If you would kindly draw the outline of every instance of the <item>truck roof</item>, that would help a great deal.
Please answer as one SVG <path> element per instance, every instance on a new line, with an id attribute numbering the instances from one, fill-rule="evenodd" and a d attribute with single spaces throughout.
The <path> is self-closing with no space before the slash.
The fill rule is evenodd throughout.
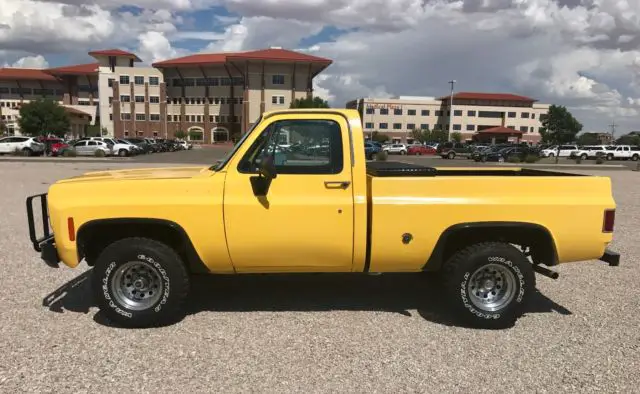
<path id="1" fill-rule="evenodd" d="M 278 114 L 297 113 L 331 113 L 343 115 L 349 119 L 356 117 L 359 118 L 359 113 L 356 109 L 336 108 L 298 108 L 292 109 L 286 108 L 288 109 L 265 111 L 263 114 L 263 118 L 265 119 Z"/>

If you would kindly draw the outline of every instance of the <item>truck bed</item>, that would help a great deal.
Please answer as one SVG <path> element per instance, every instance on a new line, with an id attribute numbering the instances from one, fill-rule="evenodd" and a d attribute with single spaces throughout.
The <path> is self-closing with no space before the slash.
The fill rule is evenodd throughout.
<path id="1" fill-rule="evenodd" d="M 452 176 L 526 176 L 530 177 L 535 176 L 586 176 L 581 174 L 526 168 L 510 167 L 446 167 L 438 168 L 409 163 L 388 161 L 374 161 L 366 163 L 367 175 L 374 177 L 417 177 Z"/>
<path id="2" fill-rule="evenodd" d="M 438 168 L 395 162 L 372 162 L 367 164 L 369 263 L 370 272 L 405 271 L 418 271 L 426 264 L 440 236 L 452 226 L 465 223 L 513 222 L 534 224 L 546 228 L 557 237 L 559 261 L 578 261 L 596 254 L 604 247 L 608 234 L 602 233 L 603 210 L 614 207 L 610 178 L 515 167 L 454 167 Z M 413 239 L 405 245 L 402 240 L 405 234 Z M 565 250 L 562 245 L 570 245 Z"/>

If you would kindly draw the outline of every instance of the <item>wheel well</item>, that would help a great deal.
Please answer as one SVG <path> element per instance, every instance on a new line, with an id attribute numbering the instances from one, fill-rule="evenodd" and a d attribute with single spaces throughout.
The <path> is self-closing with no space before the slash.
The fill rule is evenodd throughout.
<path id="1" fill-rule="evenodd" d="M 473 223 L 452 226 L 443 233 L 437 243 L 432 254 L 424 267 L 424 270 L 432 271 L 440 269 L 445 262 L 460 250 L 470 245 L 488 241 L 511 243 L 524 248 L 529 248 L 529 253 L 534 263 L 549 266 L 557 265 L 558 259 L 554 241 L 550 233 L 544 226 L 528 223 Z"/>
<path id="2" fill-rule="evenodd" d="M 77 238 L 78 258 L 80 262 L 84 258 L 89 266 L 93 266 L 97 258 L 106 247 L 117 240 L 132 237 L 144 237 L 164 243 L 174 249 L 182 258 L 190 272 L 195 273 L 207 272 L 209 271 L 199 257 L 185 231 L 177 224 L 169 221 L 149 219 L 109 219 L 89 222 L 84 224 L 78 229 Z"/>

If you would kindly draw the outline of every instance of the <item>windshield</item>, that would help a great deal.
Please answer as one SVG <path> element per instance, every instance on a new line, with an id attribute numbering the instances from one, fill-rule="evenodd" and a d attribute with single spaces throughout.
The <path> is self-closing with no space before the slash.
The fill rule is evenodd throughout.
<path id="1" fill-rule="evenodd" d="M 257 126 L 261 123 L 262 119 L 262 114 L 256 121 L 253 125 L 241 138 L 234 146 L 231 151 L 227 153 L 227 154 L 224 158 L 220 160 L 214 165 L 209 168 L 210 170 L 217 171 L 221 170 L 227 163 L 235 153 Z"/>

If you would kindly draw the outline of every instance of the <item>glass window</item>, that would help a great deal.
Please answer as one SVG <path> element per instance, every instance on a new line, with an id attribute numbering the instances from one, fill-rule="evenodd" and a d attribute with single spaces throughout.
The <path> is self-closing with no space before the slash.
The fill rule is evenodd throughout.
<path id="1" fill-rule="evenodd" d="M 381 108 L 380 110 L 380 114 L 383 115 L 388 115 L 388 109 L 386 108 Z"/>
<path id="2" fill-rule="evenodd" d="M 388 123 L 384 122 L 383 123 L 379 123 L 379 128 L 382 129 L 388 129 Z"/>
<path id="3" fill-rule="evenodd" d="M 454 110 L 454 116 L 462 116 L 463 111 L 461 110 Z"/>
<path id="4" fill-rule="evenodd" d="M 402 109 L 394 109 L 394 115 L 402 115 Z"/>
<path id="5" fill-rule="evenodd" d="M 144 76 L 134 76 L 134 83 L 137 85 L 144 85 Z"/>
<path id="6" fill-rule="evenodd" d="M 367 108 L 366 110 L 366 114 L 374 114 L 375 112 L 373 108 Z"/>
<path id="7" fill-rule="evenodd" d="M 272 75 L 272 84 L 277 85 L 284 85 L 285 83 L 285 79 L 284 75 Z"/>
<path id="8" fill-rule="evenodd" d="M 421 110 L 421 115 L 424 116 L 429 116 L 430 112 L 429 110 Z"/>
<path id="9" fill-rule="evenodd" d="M 143 103 L 145 98 L 146 97 L 142 96 L 136 95 L 135 98 L 135 102 L 139 103 Z"/>
<path id="10" fill-rule="evenodd" d="M 121 75 L 119 78 L 119 83 L 122 84 L 128 84 L 130 83 L 128 75 Z"/>
<path id="11" fill-rule="evenodd" d="M 149 76 L 149 85 L 155 86 L 159 85 L 159 79 L 160 78 L 151 76 L 150 78 Z"/>
<path id="12" fill-rule="evenodd" d="M 402 129 L 402 124 L 400 123 L 394 123 L 393 125 L 393 129 L 395 130 L 399 130 Z"/>
<path id="13" fill-rule="evenodd" d="M 414 109 L 409 109 L 407 112 L 407 114 L 411 116 L 415 116 L 416 114 L 416 110 Z"/>
<path id="14" fill-rule="evenodd" d="M 238 166 L 238 170 L 243 173 L 256 173 L 262 160 L 267 157 L 271 157 L 274 161 L 277 174 L 336 174 L 341 172 L 343 168 L 343 146 L 341 129 L 338 123 L 331 120 L 310 120 L 285 120 L 277 121 L 269 125 L 257 139 L 247 152 Z M 297 147 L 293 150 L 284 148 L 279 144 L 285 144 Z"/>

